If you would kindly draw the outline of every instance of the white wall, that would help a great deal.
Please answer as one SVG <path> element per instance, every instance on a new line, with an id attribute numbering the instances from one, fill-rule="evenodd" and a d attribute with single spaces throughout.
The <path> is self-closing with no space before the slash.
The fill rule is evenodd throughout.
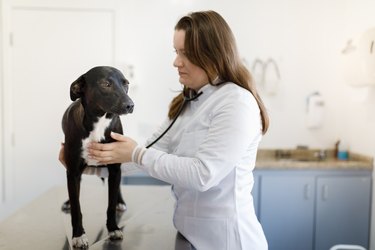
<path id="1" fill-rule="evenodd" d="M 309 1 L 283 0 L 251 0 L 247 1 L 203 0 L 177 1 L 117 0 L 116 5 L 119 14 L 116 18 L 117 25 L 116 60 L 119 68 L 126 69 L 129 64 L 134 67 L 134 76 L 131 80 L 130 94 L 136 103 L 135 112 L 124 118 L 125 132 L 142 142 L 150 135 L 153 130 L 165 117 L 170 100 L 180 88 L 176 71 L 172 65 L 174 57 L 172 38 L 174 26 L 179 17 L 190 11 L 197 10 L 214 9 L 223 15 L 231 26 L 236 36 L 241 55 L 250 65 L 255 58 L 274 58 L 280 67 L 281 77 L 279 92 L 272 96 L 263 94 L 263 98 L 270 113 L 271 126 L 261 145 L 262 148 L 287 148 L 302 145 L 323 148 L 332 148 L 337 139 L 348 142 L 351 151 L 375 156 L 375 88 L 354 88 L 347 85 L 344 75 L 343 59 L 341 52 L 348 39 L 357 37 L 368 28 L 375 26 L 375 0 L 335 0 L 327 1 L 321 0 Z M 317 90 L 325 97 L 326 113 L 323 128 L 315 130 L 308 130 L 305 125 L 306 96 Z M 375 242 L 375 232 L 372 232 L 372 241 Z M 375 249 L 374 243 L 370 249 Z"/>
<path id="2" fill-rule="evenodd" d="M 347 40 L 359 35 L 374 24 L 375 18 L 370 12 L 375 3 L 367 0 L 355 1 L 298 1 L 255 0 L 249 1 L 188 1 L 184 5 L 174 1 L 160 2 L 141 0 L 118 1 L 119 6 L 126 14 L 120 17 L 118 49 L 118 61 L 134 65 L 135 78 L 131 92 L 136 102 L 136 112 L 127 118 L 128 132 L 142 139 L 146 138 L 145 129 L 149 132 L 164 118 L 169 101 L 179 87 L 176 70 L 172 66 L 174 56 L 172 42 L 173 26 L 180 16 L 192 10 L 214 9 L 222 14 L 227 20 L 235 33 L 242 57 L 251 65 L 255 58 L 274 58 L 278 64 L 281 72 L 281 80 L 278 94 L 271 96 L 263 94 L 263 98 L 271 115 L 271 125 L 269 133 L 264 137 L 261 147 L 294 147 L 301 144 L 313 147 L 331 148 L 338 139 L 346 140 L 350 145 L 352 150 L 369 154 L 374 154 L 374 145 L 363 127 L 357 128 L 358 125 L 368 128 L 374 123 L 375 114 L 371 114 L 371 101 L 374 94 L 373 88 L 366 90 L 348 87 L 343 77 L 342 56 L 341 52 Z M 308 130 L 305 125 L 306 96 L 318 90 L 326 100 L 326 117 L 322 129 Z M 369 96 L 361 99 L 363 92 L 368 92 Z M 363 121 L 359 125 L 354 121 Z M 364 140 L 358 140 L 360 135 Z M 353 123 L 348 122 L 348 117 Z M 358 132 L 363 132 L 362 137 Z M 357 109 L 364 111 L 359 113 Z"/>

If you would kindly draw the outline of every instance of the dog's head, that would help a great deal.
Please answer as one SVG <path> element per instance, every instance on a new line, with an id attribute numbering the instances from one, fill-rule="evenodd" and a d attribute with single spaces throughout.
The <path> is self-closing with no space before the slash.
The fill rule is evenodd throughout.
<path id="1" fill-rule="evenodd" d="M 134 103 L 128 95 L 129 82 L 119 70 L 115 68 L 107 66 L 99 66 L 91 69 L 71 84 L 70 91 L 70 95 L 72 102 L 81 97 L 82 105 L 86 106 L 98 113 L 110 113 L 118 115 L 132 113 L 134 107 Z"/>

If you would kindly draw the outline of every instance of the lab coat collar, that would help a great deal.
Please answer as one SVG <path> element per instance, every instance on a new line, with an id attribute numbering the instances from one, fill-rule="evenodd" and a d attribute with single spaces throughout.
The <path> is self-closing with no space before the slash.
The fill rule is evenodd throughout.
<path id="1" fill-rule="evenodd" d="M 191 107 L 194 111 L 197 108 L 206 100 L 211 96 L 211 94 L 221 87 L 221 86 L 225 84 L 215 85 L 213 85 L 209 83 L 200 88 L 199 91 L 196 93 L 202 93 L 196 100 L 191 102 Z"/>

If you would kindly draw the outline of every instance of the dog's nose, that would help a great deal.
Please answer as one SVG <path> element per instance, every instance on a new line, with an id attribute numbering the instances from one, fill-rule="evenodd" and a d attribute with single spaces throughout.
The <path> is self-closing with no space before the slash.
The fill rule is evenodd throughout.
<path id="1" fill-rule="evenodd" d="M 125 104 L 125 109 L 127 113 L 132 113 L 134 108 L 134 104 Z"/>

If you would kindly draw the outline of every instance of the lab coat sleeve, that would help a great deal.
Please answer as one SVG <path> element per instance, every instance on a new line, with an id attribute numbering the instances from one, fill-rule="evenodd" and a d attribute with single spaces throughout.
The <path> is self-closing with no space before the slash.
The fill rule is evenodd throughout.
<path id="1" fill-rule="evenodd" d="M 169 154 L 153 148 L 147 149 L 143 155 L 141 167 L 152 176 L 172 184 L 201 191 L 205 191 L 218 184 L 224 177 L 228 175 L 248 152 L 249 148 L 254 141 L 259 142 L 261 135 L 261 124 L 259 108 L 254 98 L 249 94 L 244 98 L 239 98 L 235 96 L 226 96 L 227 102 L 218 109 L 212 113 L 212 122 L 204 138 L 197 151 L 193 157 L 182 157 L 177 155 Z M 250 172 L 254 166 L 249 166 Z"/>

